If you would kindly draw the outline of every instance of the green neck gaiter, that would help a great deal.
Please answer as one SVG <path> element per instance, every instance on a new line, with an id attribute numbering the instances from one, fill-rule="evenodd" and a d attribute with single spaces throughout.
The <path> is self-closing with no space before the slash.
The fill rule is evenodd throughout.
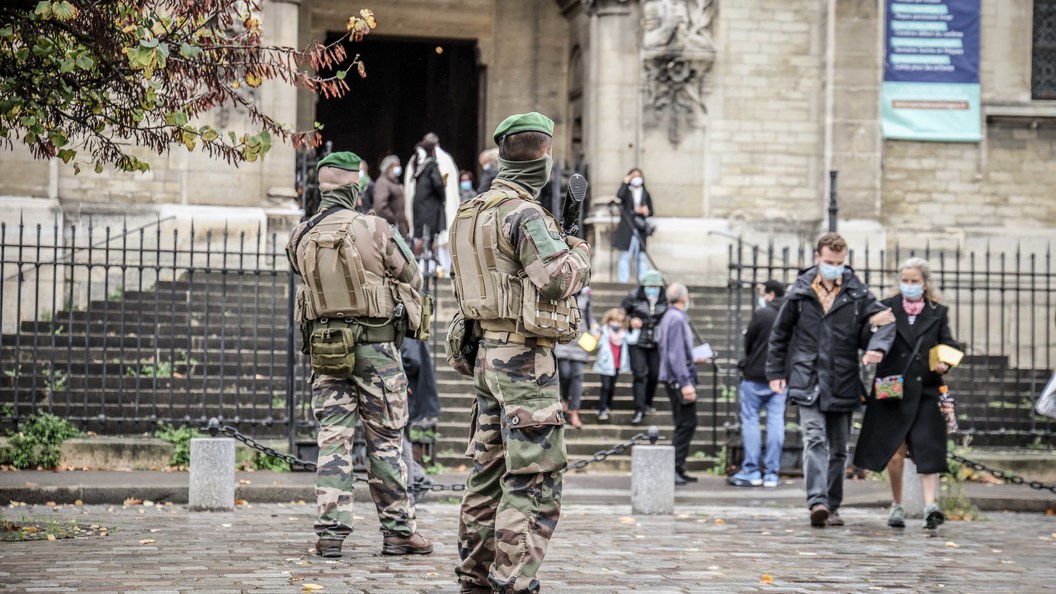
<path id="1" fill-rule="evenodd" d="M 535 198 L 538 198 L 544 185 L 549 181 L 553 163 L 551 155 L 547 155 L 542 158 L 530 161 L 509 161 L 499 158 L 499 171 L 496 178 L 516 184 L 522 187 Z"/>
<path id="2" fill-rule="evenodd" d="M 324 211 L 334 206 L 339 206 L 351 210 L 355 210 L 360 196 L 360 190 L 358 186 L 353 184 L 339 187 L 334 189 L 322 191 L 319 212 Z"/>

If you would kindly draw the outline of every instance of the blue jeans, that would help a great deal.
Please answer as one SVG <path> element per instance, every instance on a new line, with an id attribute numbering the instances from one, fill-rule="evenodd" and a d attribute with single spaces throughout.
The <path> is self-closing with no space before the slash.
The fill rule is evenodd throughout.
<path id="1" fill-rule="evenodd" d="M 630 275 L 631 260 L 636 260 L 637 274 L 639 281 L 640 281 L 645 272 L 649 270 L 648 258 L 645 253 L 641 249 L 638 237 L 633 235 L 628 250 L 620 252 L 617 269 L 618 279 L 620 283 L 629 283 Z"/>
<path id="2" fill-rule="evenodd" d="M 742 473 L 764 472 L 777 474 L 780 468 L 785 429 L 784 414 L 785 416 L 786 394 L 778 394 L 772 391 L 767 383 L 744 380 L 740 383 L 741 401 L 741 416 L 744 457 Z M 760 412 L 765 408 L 766 412 L 766 442 L 764 468 L 759 465 L 761 451 Z"/>

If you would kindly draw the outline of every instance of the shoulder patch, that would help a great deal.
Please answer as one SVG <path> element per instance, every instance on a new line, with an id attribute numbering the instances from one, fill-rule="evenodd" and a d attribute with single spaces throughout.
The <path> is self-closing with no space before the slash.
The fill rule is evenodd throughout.
<path id="1" fill-rule="evenodd" d="M 537 217 L 527 221 L 523 225 L 523 229 L 535 247 L 538 255 L 541 259 L 546 260 L 553 256 L 561 253 L 567 249 L 567 245 L 556 231 L 552 231 L 547 227 L 545 219 L 541 217 Z"/>

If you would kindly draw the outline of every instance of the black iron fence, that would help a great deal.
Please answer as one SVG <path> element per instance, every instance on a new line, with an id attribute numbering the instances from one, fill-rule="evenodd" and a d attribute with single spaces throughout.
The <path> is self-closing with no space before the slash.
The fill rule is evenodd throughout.
<path id="1" fill-rule="evenodd" d="M 928 261 L 945 303 L 950 307 L 951 331 L 967 355 L 960 367 L 947 374 L 950 391 L 956 398 L 960 430 L 979 445 L 1007 445 L 1032 446 L 1054 445 L 1056 422 L 1033 413 L 1033 402 L 1053 373 L 1056 280 L 1051 245 L 1039 253 L 995 251 L 988 246 L 980 250 L 904 249 L 896 245 L 893 249 L 850 250 L 848 263 L 880 299 L 898 293 L 897 268 L 906 258 L 921 257 Z M 765 247 L 739 241 L 729 249 L 728 315 L 725 340 L 728 353 L 743 353 L 742 333 L 756 306 L 757 286 L 770 278 L 790 284 L 802 270 L 813 265 L 814 253 L 812 245 L 776 247 L 772 242 Z M 734 395 L 739 380 L 736 369 L 730 364 L 724 370 L 724 391 Z M 726 417 L 735 420 L 738 414 L 735 398 L 725 398 Z M 794 411 L 789 413 L 789 424 L 795 424 Z"/>
<path id="2" fill-rule="evenodd" d="M 267 233 L 263 223 L 221 224 L 207 230 L 171 219 L 158 219 L 135 227 L 119 220 L 112 225 L 65 226 L 57 219 L 50 224 L 0 224 L 0 309 L 3 313 L 3 332 L 0 341 L 0 422 L 10 424 L 42 411 L 75 421 L 88 430 L 129 433 L 153 429 L 159 423 L 204 425 L 210 417 L 253 428 L 255 433 L 285 437 L 311 428 L 312 420 L 307 405 L 306 368 L 292 324 L 292 278 L 284 251 L 287 229 Z"/>

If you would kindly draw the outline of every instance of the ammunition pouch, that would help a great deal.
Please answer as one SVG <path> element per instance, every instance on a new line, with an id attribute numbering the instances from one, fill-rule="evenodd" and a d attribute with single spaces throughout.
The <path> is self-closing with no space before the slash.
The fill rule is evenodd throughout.
<path id="1" fill-rule="evenodd" d="M 315 373 L 346 379 L 352 377 L 355 367 L 355 333 L 352 327 L 341 322 L 329 323 L 322 321 L 312 325 L 312 330 L 308 339 L 310 361 L 312 369 Z"/>
<path id="2" fill-rule="evenodd" d="M 559 342 L 568 342 L 578 337 L 581 323 L 581 313 L 575 296 L 559 300 L 548 300 L 539 295 L 537 287 L 522 273 L 521 280 L 522 294 L 520 323 L 528 335 L 555 339 Z"/>
<path id="3" fill-rule="evenodd" d="M 449 324 L 445 346 L 448 363 L 459 375 L 470 377 L 474 375 L 475 360 L 483 333 L 478 322 L 466 319 L 462 313 L 457 311 Z"/>

